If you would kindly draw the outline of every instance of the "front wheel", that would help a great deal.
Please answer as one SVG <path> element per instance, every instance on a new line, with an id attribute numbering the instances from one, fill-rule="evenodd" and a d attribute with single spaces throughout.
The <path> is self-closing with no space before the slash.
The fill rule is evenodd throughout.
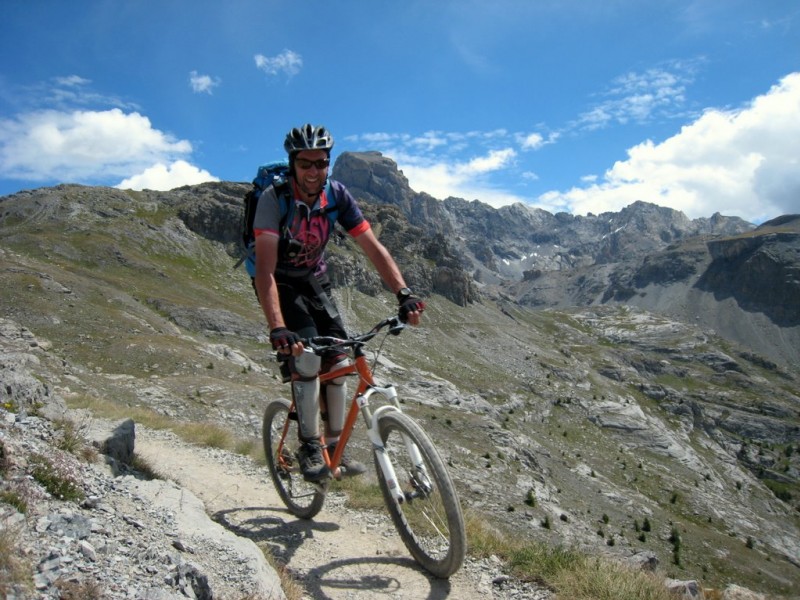
<path id="1" fill-rule="evenodd" d="M 466 551 L 466 534 L 462 512 L 455 488 L 444 463 L 430 439 L 421 427 L 407 415 L 397 411 L 391 411 L 383 414 L 378 421 L 378 428 L 388 457 L 393 465 L 404 499 L 399 503 L 391 485 L 386 480 L 376 456 L 376 470 L 383 496 L 393 521 L 404 543 L 414 558 L 427 570 L 438 577 L 447 578 L 457 571 L 463 563 Z M 413 457 L 415 447 L 420 463 Z"/>
<path id="2" fill-rule="evenodd" d="M 318 484 L 314 485 L 305 481 L 301 472 L 297 455 L 299 447 L 299 425 L 295 414 L 290 413 L 290 402 L 280 399 L 272 402 L 266 407 L 263 423 L 263 441 L 266 458 L 272 480 L 279 495 L 291 514 L 301 519 L 311 519 L 321 510 L 325 497 L 324 489 Z"/>

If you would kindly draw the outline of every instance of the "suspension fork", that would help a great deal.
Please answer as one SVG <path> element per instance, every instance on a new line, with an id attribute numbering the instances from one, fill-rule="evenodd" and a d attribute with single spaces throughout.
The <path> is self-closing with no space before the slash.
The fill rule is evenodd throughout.
<path id="1" fill-rule="evenodd" d="M 371 386 L 357 397 L 357 402 L 363 416 L 367 429 L 367 434 L 372 444 L 379 465 L 390 492 L 398 503 L 402 504 L 409 499 L 400 484 L 397 473 L 387 452 L 379 431 L 378 422 L 383 414 L 394 411 L 402 412 L 397 398 L 398 396 L 396 388 L 391 384 L 385 387 Z M 415 466 L 416 471 L 425 474 L 424 461 L 416 444 L 404 434 L 402 434 L 405 449 Z M 369 405 L 369 398 L 376 393 L 384 397 L 389 403 L 379 407 L 373 412 Z"/>

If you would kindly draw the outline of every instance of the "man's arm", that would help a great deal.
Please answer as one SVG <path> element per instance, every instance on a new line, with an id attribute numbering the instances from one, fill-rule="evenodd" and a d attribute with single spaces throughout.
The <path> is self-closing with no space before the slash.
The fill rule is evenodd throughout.
<path id="1" fill-rule="evenodd" d="M 370 228 L 354 238 L 375 267 L 382 279 L 395 295 L 403 288 L 407 287 L 404 279 L 396 263 L 385 247 L 375 236 Z M 413 325 L 418 325 L 421 315 L 421 311 L 408 312 L 408 321 Z"/>
<path id="2" fill-rule="evenodd" d="M 278 244 L 277 236 L 262 234 L 256 238 L 255 246 L 256 254 L 256 264 L 255 283 L 258 294 L 259 301 L 268 323 L 270 329 L 285 326 L 280 308 L 277 286 L 274 274 L 277 262 Z"/>
<path id="3" fill-rule="evenodd" d="M 270 333 L 277 329 L 286 327 L 280 306 L 279 294 L 275 277 L 275 270 L 277 262 L 279 240 L 277 236 L 266 233 L 256 236 L 255 246 L 256 254 L 256 264 L 255 283 L 260 304 L 268 323 Z M 302 343 L 296 342 L 287 347 L 296 356 L 302 353 L 303 347 Z"/>

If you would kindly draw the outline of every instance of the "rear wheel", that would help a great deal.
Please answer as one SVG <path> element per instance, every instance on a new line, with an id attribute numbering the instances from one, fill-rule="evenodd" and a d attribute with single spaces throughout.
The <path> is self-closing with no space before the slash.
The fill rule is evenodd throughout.
<path id="1" fill-rule="evenodd" d="M 376 457 L 376 470 L 383 495 L 393 521 L 404 543 L 414 558 L 427 570 L 438 577 L 447 578 L 462 566 L 466 551 L 466 535 L 462 512 L 455 488 L 444 463 L 430 439 L 421 427 L 408 416 L 396 410 L 382 414 L 378 421 L 378 428 L 388 456 L 394 468 L 405 499 L 400 503 L 386 480 Z M 406 445 L 416 446 L 422 459 L 421 465 L 414 462 Z"/>
<path id="2" fill-rule="evenodd" d="M 305 481 L 300 470 L 297 452 L 299 448 L 298 425 L 296 414 L 290 414 L 290 403 L 282 399 L 271 402 L 266 408 L 263 423 L 263 441 L 265 454 L 271 477 L 277 491 L 291 514 L 304 519 L 311 519 L 321 510 L 325 497 L 325 484 L 312 484 Z M 288 422 L 288 428 L 284 438 L 283 433 Z M 279 446 L 283 436 L 283 446 Z"/>

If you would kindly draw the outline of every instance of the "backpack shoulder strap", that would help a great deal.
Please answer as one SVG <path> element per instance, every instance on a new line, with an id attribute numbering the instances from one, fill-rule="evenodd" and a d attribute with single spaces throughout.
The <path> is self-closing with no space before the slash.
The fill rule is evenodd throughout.
<path id="1" fill-rule="evenodd" d="M 326 197 L 328 201 L 325 211 L 331 223 L 331 227 L 335 227 L 338 214 L 338 210 L 336 189 L 332 184 L 332 180 L 329 178 L 326 183 L 325 190 Z"/>
<path id="2" fill-rule="evenodd" d="M 291 187 L 288 178 L 284 178 L 279 182 L 273 184 L 274 190 L 279 203 L 280 213 L 280 224 L 279 228 L 282 236 L 286 223 L 289 222 L 291 216 L 290 213 L 293 212 L 294 204 L 291 197 Z"/>

